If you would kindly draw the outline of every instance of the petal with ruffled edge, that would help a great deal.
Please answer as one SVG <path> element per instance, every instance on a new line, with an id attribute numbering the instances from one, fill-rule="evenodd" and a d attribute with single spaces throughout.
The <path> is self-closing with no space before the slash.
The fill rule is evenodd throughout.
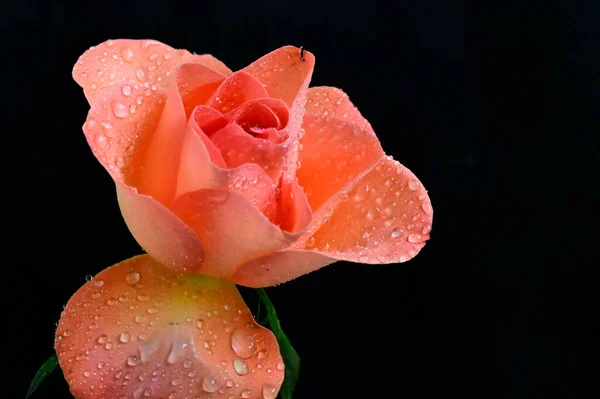
<path id="1" fill-rule="evenodd" d="M 109 40 L 91 48 L 82 54 L 73 69 L 73 78 L 84 90 L 85 95 L 91 105 L 103 90 L 115 84 L 119 85 L 128 81 L 133 81 L 143 84 L 149 89 L 155 84 L 164 84 L 171 73 L 184 63 L 193 63 L 202 65 L 223 76 L 231 75 L 231 70 L 211 55 L 192 55 L 186 50 L 178 50 L 155 40 L 140 40 L 120 39 L 118 40 Z"/>
<path id="2" fill-rule="evenodd" d="M 56 333 L 55 347 L 59 363 L 75 399 L 102 398 L 110 399 L 129 398 L 177 398 L 182 397 L 207 398 L 217 394 L 235 397 L 263 397 L 263 391 L 276 394 L 282 383 L 284 375 L 278 344 L 272 332 L 258 325 L 233 284 L 201 275 L 175 273 L 161 265 L 146 254 L 122 262 L 104 270 L 78 290 L 69 301 L 61 316 Z"/>

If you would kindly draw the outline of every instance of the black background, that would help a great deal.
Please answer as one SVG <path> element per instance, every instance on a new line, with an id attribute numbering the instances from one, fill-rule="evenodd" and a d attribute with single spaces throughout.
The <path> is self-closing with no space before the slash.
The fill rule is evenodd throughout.
<path id="1" fill-rule="evenodd" d="M 71 68 L 84 49 L 111 38 L 151 38 L 199 53 L 211 53 L 235 70 L 285 43 L 304 46 L 318 57 L 312 84 L 343 88 L 374 127 L 386 151 L 414 171 L 428 189 L 435 211 L 432 238 L 418 257 L 403 265 L 373 266 L 340 262 L 270 290 L 283 326 L 303 359 L 302 372 L 295 398 L 425 398 L 434 397 L 571 398 L 593 397 L 598 385 L 600 330 L 595 326 L 600 302 L 597 246 L 599 129 L 600 7 L 592 2 L 548 1 L 515 5 L 486 3 L 474 6 L 444 0 L 379 2 L 290 1 L 242 2 L 197 1 L 182 4 L 146 0 L 93 2 L 67 5 L 54 1 L 13 2 L 1 13 L 3 100 L 3 199 L 9 202 L 3 210 L 4 298 L 2 386 L 10 388 L 7 397 L 23 397 L 37 368 L 52 352 L 54 325 L 70 295 L 82 285 L 85 276 L 141 252 L 120 216 L 111 179 L 91 153 L 80 130 L 89 108 L 82 92 L 71 78 Z M 68 387 L 58 372 L 35 393 L 37 398 L 69 398 Z"/>

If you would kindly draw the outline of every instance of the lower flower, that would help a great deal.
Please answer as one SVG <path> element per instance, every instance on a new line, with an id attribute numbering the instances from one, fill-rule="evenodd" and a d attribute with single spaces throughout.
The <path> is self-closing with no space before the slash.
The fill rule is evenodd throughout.
<path id="1" fill-rule="evenodd" d="M 284 366 L 277 342 L 272 332 L 257 324 L 235 286 L 228 282 L 196 274 L 180 274 L 166 268 L 147 255 L 141 255 L 122 262 L 104 270 L 78 290 L 69 301 L 63 312 L 56 332 L 55 347 L 59 363 L 75 399 L 213 398 L 217 396 L 227 398 L 256 398 L 275 399 L 284 380 Z"/>

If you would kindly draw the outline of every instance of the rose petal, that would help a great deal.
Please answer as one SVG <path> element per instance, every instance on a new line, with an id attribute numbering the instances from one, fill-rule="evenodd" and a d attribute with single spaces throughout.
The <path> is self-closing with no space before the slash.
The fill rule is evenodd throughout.
<path id="1" fill-rule="evenodd" d="M 348 95 L 339 88 L 322 86 L 323 87 L 311 87 L 308 91 L 306 106 L 306 113 L 324 117 L 336 117 L 355 124 L 360 128 L 366 131 L 373 132 L 372 128 L 369 122 L 364 118 L 356 107 L 352 103 L 349 99 Z"/>
<path id="2" fill-rule="evenodd" d="M 251 100 L 262 98 L 267 98 L 269 95 L 261 83 L 251 75 L 242 71 L 238 71 L 227 77 L 227 78 L 212 95 L 207 105 L 217 110 L 222 113 L 226 113 Z"/>
<path id="3" fill-rule="evenodd" d="M 116 184 L 119 206 L 126 224 L 140 246 L 156 259 L 175 270 L 184 272 L 195 270 L 202 262 L 204 258 L 204 250 L 196 234 L 169 210 L 150 196 L 139 194 L 136 189 L 129 187 L 122 183 L 118 182 Z"/>
<path id="4" fill-rule="evenodd" d="M 308 50 L 301 53 L 301 49 L 291 46 L 285 46 L 266 55 L 243 69 L 257 78 L 265 87 L 270 97 L 283 100 L 290 107 L 289 121 L 286 131 L 288 135 L 287 146 L 288 146 L 283 175 L 283 181 L 288 182 L 294 180 L 298 162 L 298 142 L 302 135 L 301 127 L 308 88 L 314 67 L 315 58 Z"/>
<path id="5" fill-rule="evenodd" d="M 313 211 L 317 211 L 328 199 L 375 166 L 384 154 L 378 139 L 372 131 L 364 129 L 353 123 L 336 117 L 323 117 L 312 114 L 305 114 L 303 126 L 305 133 L 301 141 L 302 147 L 299 158 L 301 166 L 297 171 L 298 182 L 303 188 Z"/>
<path id="6" fill-rule="evenodd" d="M 211 276 L 230 280 L 239 265 L 258 256 L 287 247 L 299 237 L 300 233 L 286 233 L 267 219 L 247 198 L 237 193 L 223 190 L 207 189 L 202 189 L 197 191 L 184 194 L 176 198 L 169 207 L 186 225 L 196 232 L 205 249 L 204 262 L 195 271 Z"/>
<path id="7" fill-rule="evenodd" d="M 115 84 L 121 85 L 125 82 L 134 81 L 145 85 L 149 88 L 154 84 L 164 84 L 169 73 L 179 65 L 186 62 L 201 64 L 224 76 L 230 75 L 231 71 L 220 61 L 209 55 L 193 55 L 185 50 L 177 50 L 155 40 L 135 40 L 122 39 L 118 40 L 110 40 L 90 48 L 80 57 L 73 70 L 73 78 L 84 90 L 85 95 L 91 105 L 98 95 L 105 89 Z"/>
<path id="8" fill-rule="evenodd" d="M 246 102 L 235 110 L 225 115 L 231 122 L 239 125 L 247 132 L 255 137 L 264 138 L 280 144 L 287 135 L 287 127 L 289 120 L 289 109 L 282 100 L 270 99 L 266 99 L 259 99 Z"/>
<path id="9" fill-rule="evenodd" d="M 126 82 L 121 85 L 114 85 L 108 88 L 98 95 L 91 107 L 86 122 L 83 127 L 84 134 L 94 154 L 115 180 L 126 182 L 130 185 L 137 185 L 141 178 L 140 174 L 148 141 L 152 136 L 161 119 L 167 94 L 163 89 L 153 91 L 136 82 Z"/>
<path id="10" fill-rule="evenodd" d="M 231 281 L 243 286 L 255 288 L 273 286 L 286 282 L 321 268 L 338 260 L 315 251 L 303 250 L 282 250 L 249 261 L 239 266 L 235 273 L 231 278 Z"/>
<path id="11" fill-rule="evenodd" d="M 162 204 L 167 204 L 175 195 L 183 142 L 187 124 L 185 112 L 177 89 L 174 85 L 169 90 L 159 122 L 147 143 L 147 145 L 140 168 L 140 180 L 137 186 L 140 193 L 150 195 Z"/>
<path id="12" fill-rule="evenodd" d="M 272 332 L 258 325 L 233 284 L 201 275 L 181 274 L 169 270 L 145 254 L 122 262 L 103 271 L 77 291 L 69 301 L 63 312 L 56 332 L 55 347 L 59 362 L 75 399 L 102 398 L 129 398 L 206 397 L 221 390 L 228 395 L 239 397 L 262 397 L 263 389 L 278 391 L 284 378 L 278 344 Z"/>
<path id="13" fill-rule="evenodd" d="M 189 118 L 193 110 L 199 105 L 205 104 L 219 87 L 225 79 L 222 75 L 202 65 L 196 64 L 184 64 L 176 71 L 176 79 L 179 92 L 185 110 L 186 118 Z"/>
<path id="14" fill-rule="evenodd" d="M 243 128 L 235 124 L 228 124 L 227 126 L 211 135 L 210 139 L 219 150 L 229 168 L 234 168 L 247 163 L 253 163 L 259 165 L 272 179 L 274 183 L 278 182 L 281 175 L 286 158 L 289 152 L 289 145 L 284 144 L 277 144 L 269 140 L 254 137 L 243 130 Z"/>
<path id="15" fill-rule="evenodd" d="M 303 51 L 304 61 L 301 58 L 299 48 L 292 46 L 284 46 L 262 57 L 242 70 L 254 76 L 259 82 L 263 84 L 270 97 L 283 100 L 291 108 L 298 95 L 304 88 L 307 79 L 310 80 L 314 66 L 314 56 L 309 51 Z"/>
<path id="16" fill-rule="evenodd" d="M 427 192 L 412 172 L 388 156 L 384 158 L 356 184 L 335 204 L 331 204 L 333 212 L 329 218 L 306 243 L 314 249 L 332 258 L 370 264 L 403 262 L 413 258 L 424 246 L 430 235 L 433 211 Z"/>

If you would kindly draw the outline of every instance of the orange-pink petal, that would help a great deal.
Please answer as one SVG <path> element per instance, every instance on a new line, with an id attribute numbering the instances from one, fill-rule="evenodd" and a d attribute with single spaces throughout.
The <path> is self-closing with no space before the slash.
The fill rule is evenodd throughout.
<path id="1" fill-rule="evenodd" d="M 177 50 L 156 40 L 137 40 L 122 39 L 118 40 L 109 40 L 87 50 L 79 59 L 73 69 L 73 78 L 83 89 L 87 99 L 91 105 L 102 91 L 113 85 L 121 85 L 125 82 L 133 81 L 146 85 L 149 89 L 156 84 L 164 84 L 170 73 L 183 63 L 193 63 L 200 64 L 224 76 L 230 75 L 231 71 L 220 61 L 209 55 L 193 55 L 185 50 Z"/>
<path id="2" fill-rule="evenodd" d="M 243 193 L 234 192 L 230 190 L 208 189 L 202 189 L 197 191 L 180 195 L 168 206 L 178 217 L 197 234 L 205 249 L 204 262 L 194 271 L 211 276 L 225 279 L 230 281 L 238 266 L 251 259 L 287 247 L 299 237 L 300 233 L 290 233 L 283 231 L 269 220 Z M 265 192 L 266 188 L 259 187 L 257 193 Z M 262 185 L 261 181 L 249 183 Z M 244 282 L 234 281 L 240 285 Z"/>
<path id="3" fill-rule="evenodd" d="M 176 72 L 176 81 L 180 96 L 184 106 L 186 118 L 189 118 L 192 112 L 197 106 L 206 104 L 210 98 L 223 82 L 226 79 L 220 74 L 211 69 L 199 64 L 183 64 Z"/>
<path id="4" fill-rule="evenodd" d="M 327 117 L 336 117 L 352 123 L 356 125 L 360 128 L 372 132 L 372 128 L 369 122 L 364 118 L 356 107 L 352 103 L 349 99 L 348 95 L 339 88 L 323 86 L 309 88 L 307 98 L 306 107 L 305 109 L 307 114 L 312 114 L 316 116 Z"/>
<path id="5" fill-rule="evenodd" d="M 301 59 L 301 50 L 293 46 L 284 46 L 262 57 L 242 70 L 252 75 L 263 84 L 270 97 L 283 100 L 291 108 L 298 95 L 304 88 L 307 78 L 311 78 L 314 65 L 314 56 L 309 51 L 303 51 Z"/>
<path id="6" fill-rule="evenodd" d="M 234 109 L 248 101 L 261 98 L 267 98 L 269 95 L 261 83 L 251 75 L 243 71 L 239 71 L 230 75 L 225 80 L 213 94 L 206 104 L 222 113 L 228 112 Z"/>
<path id="7" fill-rule="evenodd" d="M 357 124 L 335 116 L 318 116 L 312 113 L 306 113 L 303 125 L 305 133 L 301 141 L 302 147 L 299 158 L 301 166 L 297 171 L 298 182 L 303 187 L 312 209 L 316 212 L 321 207 L 331 198 L 362 175 L 372 169 L 384 154 L 378 139 L 372 130 L 362 128 Z"/>
<path id="8" fill-rule="evenodd" d="M 249 310 L 233 284 L 197 274 L 180 274 L 164 267 L 145 254 L 122 262 L 101 272 L 77 291 L 69 301 L 62 314 L 56 331 L 55 346 L 60 366 L 75 399 L 168 398 L 209 398 L 212 394 L 236 397 L 263 397 L 263 392 L 277 394 L 284 377 L 284 369 L 277 342 L 273 334 L 255 322 Z"/>
<path id="9" fill-rule="evenodd" d="M 390 157 L 384 157 L 371 171 L 366 174 L 332 206 L 333 210 L 326 222 L 306 242 L 306 246 L 333 258 L 370 264 L 404 262 L 414 257 L 422 249 L 429 238 L 432 225 L 433 209 L 426 190 L 412 172 Z"/>
<path id="10" fill-rule="evenodd" d="M 175 270 L 184 272 L 196 270 L 204 259 L 204 249 L 195 232 L 183 222 L 170 210 L 150 196 L 139 194 L 136 189 L 128 186 L 120 182 L 116 182 L 117 194 L 118 201 L 122 215 L 129 229 L 141 247 L 156 259 L 165 265 Z"/>
<path id="11" fill-rule="evenodd" d="M 209 137 L 220 152 L 229 168 L 234 168 L 247 163 L 253 163 L 259 165 L 272 178 L 274 183 L 278 182 L 280 177 L 287 157 L 289 153 L 289 146 L 281 144 L 265 139 L 254 137 L 243 130 L 243 128 L 236 124 L 229 124 Z"/>

